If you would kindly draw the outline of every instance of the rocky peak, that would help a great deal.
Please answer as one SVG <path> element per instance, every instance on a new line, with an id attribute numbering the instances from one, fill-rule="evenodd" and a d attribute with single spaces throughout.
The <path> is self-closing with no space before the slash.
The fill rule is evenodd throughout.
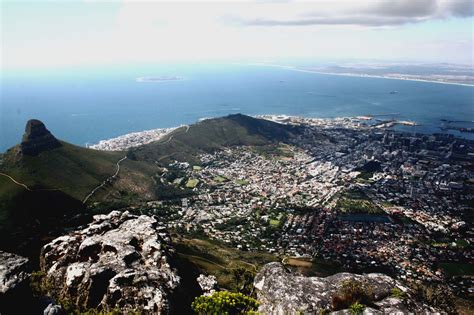
<path id="1" fill-rule="evenodd" d="M 49 292 L 55 299 L 71 301 L 78 308 L 83 310 L 93 308 L 105 310 L 119 308 L 124 312 L 141 311 L 147 313 L 167 313 L 169 309 L 169 296 L 178 285 L 180 280 L 175 270 L 169 265 L 169 238 L 167 234 L 155 218 L 148 216 L 136 216 L 126 212 L 114 211 L 107 215 L 98 215 L 94 216 L 93 222 L 83 229 L 58 238 L 43 247 L 41 255 L 41 269 L 46 273 L 47 281 L 52 285 L 54 292 Z"/>
<path id="2" fill-rule="evenodd" d="M 40 120 L 32 119 L 27 122 L 21 144 L 21 152 L 26 155 L 37 155 L 42 152 L 56 148 L 61 146 L 61 144 L 50 132 Z"/>

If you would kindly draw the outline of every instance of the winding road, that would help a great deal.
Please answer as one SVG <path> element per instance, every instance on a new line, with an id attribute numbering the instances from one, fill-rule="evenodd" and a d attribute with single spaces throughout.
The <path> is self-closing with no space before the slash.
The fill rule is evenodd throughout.
<path id="1" fill-rule="evenodd" d="M 109 177 L 105 180 L 100 185 L 96 187 L 86 196 L 82 202 L 83 202 L 84 205 L 90 197 L 98 190 L 103 187 L 109 182 L 115 178 L 118 174 L 120 170 L 120 163 L 126 159 L 127 159 L 127 156 L 125 156 L 119 160 L 116 164 L 116 171 L 113 175 Z"/>

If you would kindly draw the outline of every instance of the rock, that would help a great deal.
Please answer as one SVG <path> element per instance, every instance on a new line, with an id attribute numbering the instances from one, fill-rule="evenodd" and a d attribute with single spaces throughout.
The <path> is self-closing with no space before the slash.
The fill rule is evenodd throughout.
<path id="1" fill-rule="evenodd" d="M 216 292 L 217 285 L 217 281 L 215 276 L 211 275 L 207 276 L 203 274 L 201 274 L 197 279 L 197 281 L 203 292 L 203 295 L 208 296 L 209 296 Z"/>
<path id="2" fill-rule="evenodd" d="M 51 150 L 61 146 L 61 144 L 50 132 L 41 121 L 33 119 L 27 122 L 25 129 L 25 133 L 23 137 L 21 144 L 20 143 L 21 153 L 34 156 L 44 151 Z"/>
<path id="3" fill-rule="evenodd" d="M 114 211 L 107 215 L 96 215 L 87 227 L 56 239 L 43 247 L 41 255 L 41 269 L 47 274 L 47 278 L 54 288 L 53 296 L 59 300 L 68 300 L 80 308 L 85 309 L 91 308 L 108 309 L 119 308 L 123 311 L 138 311 L 162 313 L 166 313 L 169 308 L 169 296 L 178 285 L 180 280 L 176 272 L 168 263 L 170 251 L 168 246 L 169 242 L 169 237 L 159 225 L 155 218 L 143 215 L 139 216 L 132 215 L 127 212 Z"/>
<path id="4" fill-rule="evenodd" d="M 280 263 L 269 263 L 263 267 L 254 280 L 254 286 L 257 291 L 257 298 L 261 304 L 258 309 L 259 313 L 268 314 L 291 314 L 300 312 L 313 314 L 325 310 L 333 310 L 333 298 L 340 294 L 342 286 L 349 280 L 361 283 L 367 288 L 373 292 L 373 303 L 372 308 L 367 307 L 365 313 L 406 313 L 413 310 L 409 310 L 403 301 L 390 297 L 393 288 L 397 287 L 406 292 L 407 288 L 403 287 L 399 282 L 386 275 L 376 273 L 360 275 L 349 273 L 339 273 L 325 278 L 319 277 L 307 277 L 291 273 Z M 335 314 L 349 314 L 347 309 L 335 312 Z"/>
<path id="5" fill-rule="evenodd" d="M 45 309 L 44 308 L 43 315 L 58 315 L 65 314 L 65 313 L 61 306 L 54 303 L 50 303 Z"/>
<path id="6" fill-rule="evenodd" d="M 28 266 L 28 259 L 11 253 L 0 251 L 0 294 L 5 294 L 10 291 L 14 290 L 23 284 L 30 277 Z"/>

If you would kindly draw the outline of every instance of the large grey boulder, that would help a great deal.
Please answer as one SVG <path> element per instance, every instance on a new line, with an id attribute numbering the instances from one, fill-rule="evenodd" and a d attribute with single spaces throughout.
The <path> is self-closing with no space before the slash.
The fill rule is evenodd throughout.
<path id="1" fill-rule="evenodd" d="M 41 255 L 41 269 L 47 274 L 46 279 L 53 288 L 52 296 L 60 300 L 66 300 L 83 309 L 96 308 L 107 310 L 118 308 L 122 311 L 139 311 L 159 313 L 166 313 L 169 309 L 169 296 L 178 285 L 180 280 L 176 272 L 169 264 L 169 238 L 163 227 L 161 227 L 155 218 L 148 216 L 137 216 L 124 212 L 114 211 L 107 215 L 95 215 L 93 222 L 83 229 L 58 238 L 43 247 Z"/>
<path id="2" fill-rule="evenodd" d="M 14 314 L 25 313 L 25 303 L 17 303 L 21 300 L 26 302 L 26 308 L 27 308 L 29 296 L 29 288 L 30 266 L 27 258 L 22 257 L 15 254 L 0 251 L 0 314 Z"/>
<path id="3" fill-rule="evenodd" d="M 6 252 L 0 251 L 0 296 L 14 290 L 23 284 L 30 276 L 28 268 L 28 259 L 18 255 Z"/>
<path id="4" fill-rule="evenodd" d="M 257 298 L 261 304 L 258 311 L 264 314 L 319 314 L 322 310 L 335 311 L 340 314 L 348 314 L 348 309 L 337 310 L 333 308 L 334 297 L 339 296 L 343 285 L 349 282 L 363 284 L 373 297 L 373 305 L 366 308 L 366 312 L 383 314 L 406 313 L 410 311 L 404 303 L 399 299 L 391 297 L 392 289 L 396 287 L 404 291 L 409 291 L 395 280 L 386 275 L 376 273 L 360 275 L 349 273 L 340 273 L 327 277 L 306 277 L 290 272 L 280 263 L 269 263 L 263 267 L 254 280 L 254 286 L 257 292 Z"/>

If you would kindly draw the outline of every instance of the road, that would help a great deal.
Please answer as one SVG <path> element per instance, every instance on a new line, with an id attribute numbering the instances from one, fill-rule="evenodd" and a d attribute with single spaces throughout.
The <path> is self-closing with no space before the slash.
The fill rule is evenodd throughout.
<path id="1" fill-rule="evenodd" d="M 120 170 L 120 163 L 126 159 L 127 159 L 127 156 L 125 156 L 119 160 L 116 164 L 116 171 L 113 175 L 109 177 L 105 180 L 100 185 L 96 187 L 86 196 L 82 202 L 83 202 L 84 205 L 90 197 L 98 190 L 103 187 L 108 183 L 112 181 L 118 174 Z"/>

